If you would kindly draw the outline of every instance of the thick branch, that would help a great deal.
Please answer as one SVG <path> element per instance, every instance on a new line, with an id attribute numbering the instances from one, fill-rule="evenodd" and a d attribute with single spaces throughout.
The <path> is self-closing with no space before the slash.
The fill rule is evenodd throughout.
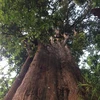
<path id="1" fill-rule="evenodd" d="M 12 85 L 12 86 L 5 97 L 4 100 L 12 100 L 13 97 L 17 89 L 20 85 L 25 75 L 26 74 L 31 63 L 33 58 L 27 57 L 27 58 L 23 66 L 22 67 L 21 71 L 16 79 Z"/>

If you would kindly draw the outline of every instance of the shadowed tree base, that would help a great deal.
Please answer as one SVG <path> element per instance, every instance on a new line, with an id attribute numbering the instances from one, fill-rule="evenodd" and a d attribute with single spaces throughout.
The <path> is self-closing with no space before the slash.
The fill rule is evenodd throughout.
<path id="1" fill-rule="evenodd" d="M 85 95 L 79 88 L 78 85 L 79 82 L 83 82 L 83 78 L 82 77 L 79 69 L 76 65 L 72 57 L 68 48 L 64 46 L 63 47 L 60 43 L 56 43 L 56 44 L 49 45 L 47 46 L 43 46 L 41 43 L 38 47 L 37 53 L 36 53 L 34 58 L 21 84 L 18 88 L 12 100 L 82 100 L 86 100 Z M 84 96 L 84 99 L 83 98 Z"/>

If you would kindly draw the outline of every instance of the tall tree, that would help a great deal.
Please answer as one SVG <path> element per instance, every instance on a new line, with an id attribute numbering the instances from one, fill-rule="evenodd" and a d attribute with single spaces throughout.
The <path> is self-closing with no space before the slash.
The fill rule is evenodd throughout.
<path id="1" fill-rule="evenodd" d="M 88 18 L 90 12 L 92 7 L 92 0 L 88 1 L 82 0 L 82 2 L 79 0 L 71 1 L 73 0 L 54 0 L 56 1 L 48 0 L 32 0 L 34 1 L 28 0 L 16 0 L 14 1 L 10 0 L 3 1 L 1 0 L 2 5 L 1 14 L 1 32 L 0 37 L 2 41 L 0 43 L 2 47 L 1 49 L 2 53 L 5 57 L 9 57 L 9 61 L 14 61 L 16 65 L 18 70 L 18 76 L 12 86 L 8 93 L 5 97 L 4 100 L 84 100 L 88 99 L 87 90 L 86 92 L 86 87 L 82 86 L 82 84 L 86 83 L 86 82 L 82 76 L 80 71 L 77 65 L 77 61 L 79 60 L 79 56 L 84 53 L 83 52 L 82 50 L 89 44 L 85 42 L 86 38 L 88 42 L 87 34 L 85 34 L 83 30 L 86 29 L 84 19 Z M 25 61 L 24 65 L 23 66 L 20 72 L 20 68 L 19 65 L 23 65 L 23 61 Z M 78 11 L 77 8 L 78 4 L 82 10 Z M 76 57 L 74 58 L 72 57 L 72 53 Z M 81 85 L 81 89 L 80 87 L 79 85 Z"/>

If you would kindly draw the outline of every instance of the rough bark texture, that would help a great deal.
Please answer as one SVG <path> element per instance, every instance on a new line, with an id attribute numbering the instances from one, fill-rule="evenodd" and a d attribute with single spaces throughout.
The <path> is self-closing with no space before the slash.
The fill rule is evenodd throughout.
<path id="1" fill-rule="evenodd" d="M 16 79 L 12 85 L 12 86 L 9 91 L 6 95 L 4 99 L 5 100 L 12 100 L 13 97 L 17 89 L 20 85 L 29 67 L 31 62 L 32 62 L 32 58 L 28 57 L 27 58 L 23 66 L 22 67 L 21 71 Z"/>
<path id="2" fill-rule="evenodd" d="M 36 53 L 34 58 L 21 84 L 18 88 L 12 100 L 85 100 L 87 99 L 82 99 L 83 97 L 81 96 L 85 96 L 81 91 L 78 86 L 78 82 L 83 82 L 83 80 L 79 69 L 76 65 L 73 59 L 67 46 L 64 46 L 59 43 L 56 43 L 51 45 L 45 46 L 44 46 L 40 44 L 38 47 L 37 53 Z"/>

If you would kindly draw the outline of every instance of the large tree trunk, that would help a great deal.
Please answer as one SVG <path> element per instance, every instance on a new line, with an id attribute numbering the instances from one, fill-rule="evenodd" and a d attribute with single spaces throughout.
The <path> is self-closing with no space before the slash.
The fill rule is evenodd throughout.
<path id="1" fill-rule="evenodd" d="M 83 78 L 82 77 L 79 69 L 75 63 L 67 46 L 64 46 L 59 43 L 56 43 L 56 44 L 45 46 L 41 44 L 39 44 L 37 52 L 35 55 L 35 56 L 21 84 L 18 88 L 12 100 L 86 100 L 85 95 L 79 88 L 78 86 L 79 82 L 83 82 Z"/>

